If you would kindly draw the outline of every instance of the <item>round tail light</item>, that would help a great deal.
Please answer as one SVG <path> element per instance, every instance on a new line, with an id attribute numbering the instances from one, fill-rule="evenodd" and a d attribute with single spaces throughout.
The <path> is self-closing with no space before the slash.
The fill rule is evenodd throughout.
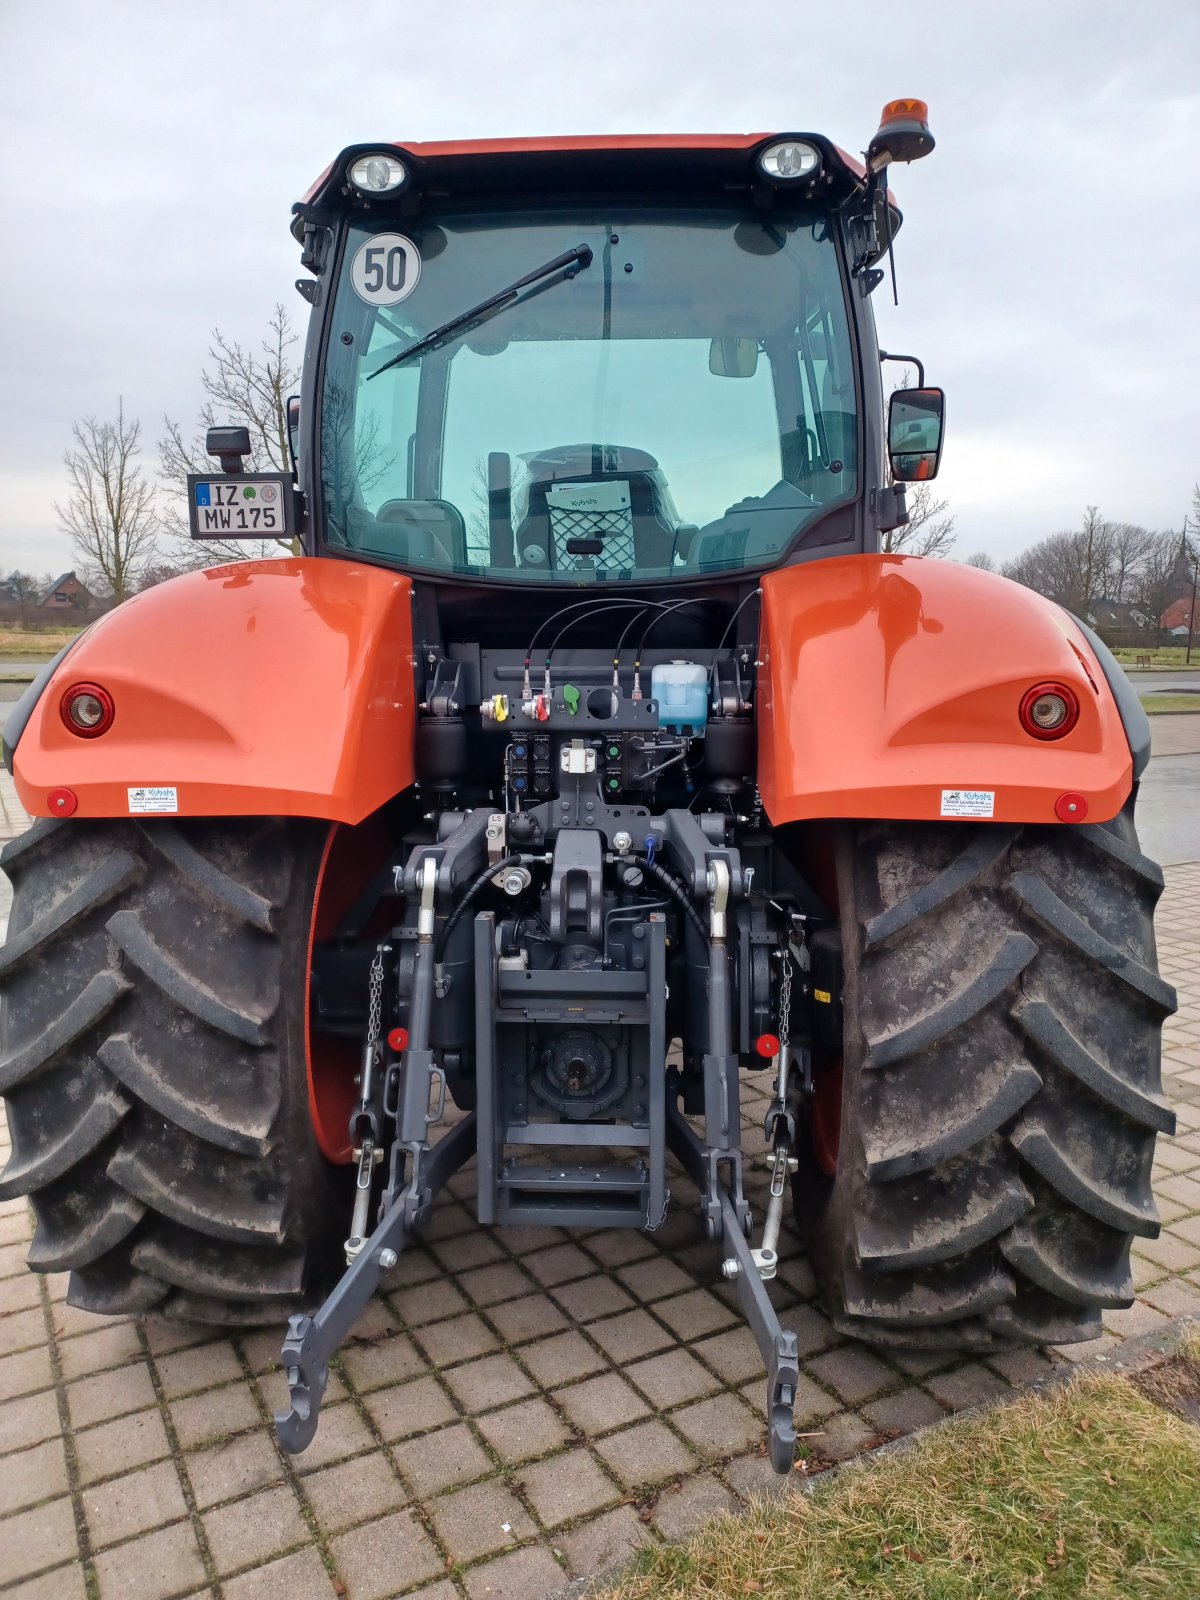
<path id="1" fill-rule="evenodd" d="M 1033 737 L 1042 740 L 1053 740 L 1063 737 L 1073 729 L 1079 717 L 1079 702 L 1073 690 L 1059 683 L 1047 682 L 1035 686 L 1026 692 L 1020 703 L 1019 719 L 1024 730 Z"/>
<path id="2" fill-rule="evenodd" d="M 92 738 L 102 735 L 111 727 L 115 717 L 115 708 L 112 696 L 103 688 L 93 683 L 77 683 L 68 688 L 61 698 L 60 709 L 63 722 L 70 731 L 80 737 Z"/>

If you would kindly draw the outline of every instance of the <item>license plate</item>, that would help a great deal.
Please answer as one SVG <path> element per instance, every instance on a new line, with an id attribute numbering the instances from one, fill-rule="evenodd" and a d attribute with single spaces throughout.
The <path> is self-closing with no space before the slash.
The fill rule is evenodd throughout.
<path id="1" fill-rule="evenodd" d="M 287 538 L 293 531 L 288 525 L 289 485 L 280 477 L 212 478 L 195 477 L 190 480 L 190 516 L 192 536 L 198 538 Z"/>

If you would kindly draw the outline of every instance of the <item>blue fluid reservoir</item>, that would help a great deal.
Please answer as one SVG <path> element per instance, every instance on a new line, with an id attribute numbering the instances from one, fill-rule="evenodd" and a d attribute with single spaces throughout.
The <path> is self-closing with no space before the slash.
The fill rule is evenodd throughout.
<path id="1" fill-rule="evenodd" d="M 685 661 L 673 661 L 654 665 L 651 676 L 651 694 L 658 704 L 659 726 L 674 728 L 689 727 L 702 734 L 707 720 L 708 697 L 707 692 L 707 670 L 703 665 Z"/>

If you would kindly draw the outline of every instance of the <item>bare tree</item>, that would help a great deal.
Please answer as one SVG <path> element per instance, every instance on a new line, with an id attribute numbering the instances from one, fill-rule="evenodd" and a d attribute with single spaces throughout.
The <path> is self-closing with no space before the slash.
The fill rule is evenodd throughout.
<path id="1" fill-rule="evenodd" d="M 48 582 L 44 584 L 39 577 L 14 569 L 8 580 L 8 587 L 20 608 L 22 628 L 28 626 L 30 608 L 35 605 L 48 586 Z"/>
<path id="2" fill-rule="evenodd" d="M 142 592 L 181 575 L 186 569 L 166 559 L 153 563 L 143 573 L 138 592 Z"/>
<path id="3" fill-rule="evenodd" d="M 1161 617 L 1173 600 L 1179 598 L 1177 571 L 1181 542 L 1180 534 L 1170 530 L 1153 534 L 1151 546 L 1144 556 L 1137 574 L 1135 596 L 1138 606 L 1152 619 L 1155 626 L 1159 625 Z"/>
<path id="4" fill-rule="evenodd" d="M 187 543 L 172 553 L 181 566 L 206 566 L 222 561 L 260 558 L 292 550 L 289 540 L 191 542 L 184 496 L 187 474 L 216 470 L 205 448 L 205 434 L 210 426 L 243 425 L 249 429 L 252 447 L 249 468 L 258 472 L 291 472 L 287 422 L 287 401 L 298 385 L 301 373 L 292 351 L 298 339 L 283 303 L 276 303 L 258 352 L 229 339 L 218 329 L 212 332 L 208 363 L 200 374 L 205 397 L 193 436 L 189 439 L 179 423 L 164 417 L 165 434 L 158 444 L 161 479 L 174 493 L 162 519 L 169 534 Z"/>
<path id="5" fill-rule="evenodd" d="M 116 421 L 100 421 L 91 416 L 73 423 L 74 446 L 63 455 L 70 482 L 70 493 L 64 504 L 55 503 L 55 511 L 80 557 L 86 581 L 94 588 L 107 590 L 118 604 L 135 590 L 142 574 L 155 557 L 159 526 L 153 489 L 135 460 L 140 453 L 140 422 L 127 419 L 120 400 Z"/>
<path id="6" fill-rule="evenodd" d="M 1000 571 L 994 559 L 988 552 L 979 551 L 966 558 L 963 564 L 977 569 L 995 573 Z"/>
<path id="7" fill-rule="evenodd" d="M 1085 611 L 1091 600 L 1107 597 L 1110 583 L 1114 528 L 1103 519 L 1097 507 L 1089 506 L 1085 511 L 1080 537 L 1077 545 L 1079 565 L 1079 595 Z"/>
<path id="8" fill-rule="evenodd" d="M 1136 573 L 1152 546 L 1155 535 L 1143 526 L 1127 523 L 1112 524 L 1109 557 L 1109 597 L 1121 604 L 1132 598 Z"/>
<path id="9" fill-rule="evenodd" d="M 1092 602 L 1110 596 L 1114 570 L 1114 527 L 1102 518 L 1096 507 L 1087 507 L 1080 530 L 1059 532 L 1042 539 L 1002 567 L 1002 574 L 1053 599 L 1077 615 L 1085 616 Z"/>
<path id="10" fill-rule="evenodd" d="M 890 530 L 883 535 L 883 550 L 888 553 L 943 557 L 948 555 L 956 540 L 954 514 L 948 514 L 948 500 L 934 498 L 930 482 L 923 482 L 915 486 L 909 484 L 908 521 L 904 526 Z"/>

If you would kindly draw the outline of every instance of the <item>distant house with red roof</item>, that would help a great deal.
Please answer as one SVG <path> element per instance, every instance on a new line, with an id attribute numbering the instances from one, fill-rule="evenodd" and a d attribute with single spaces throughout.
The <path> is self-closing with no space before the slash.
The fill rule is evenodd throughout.
<path id="1" fill-rule="evenodd" d="M 93 598 L 90 592 L 77 577 L 73 570 L 61 575 L 38 602 L 43 607 L 57 609 L 72 607 L 79 609 L 87 609 L 93 604 Z"/>
<path id="2" fill-rule="evenodd" d="M 1192 597 L 1188 595 L 1172 602 L 1161 615 L 1160 624 L 1162 629 L 1173 637 L 1187 638 L 1191 627 Z"/>

